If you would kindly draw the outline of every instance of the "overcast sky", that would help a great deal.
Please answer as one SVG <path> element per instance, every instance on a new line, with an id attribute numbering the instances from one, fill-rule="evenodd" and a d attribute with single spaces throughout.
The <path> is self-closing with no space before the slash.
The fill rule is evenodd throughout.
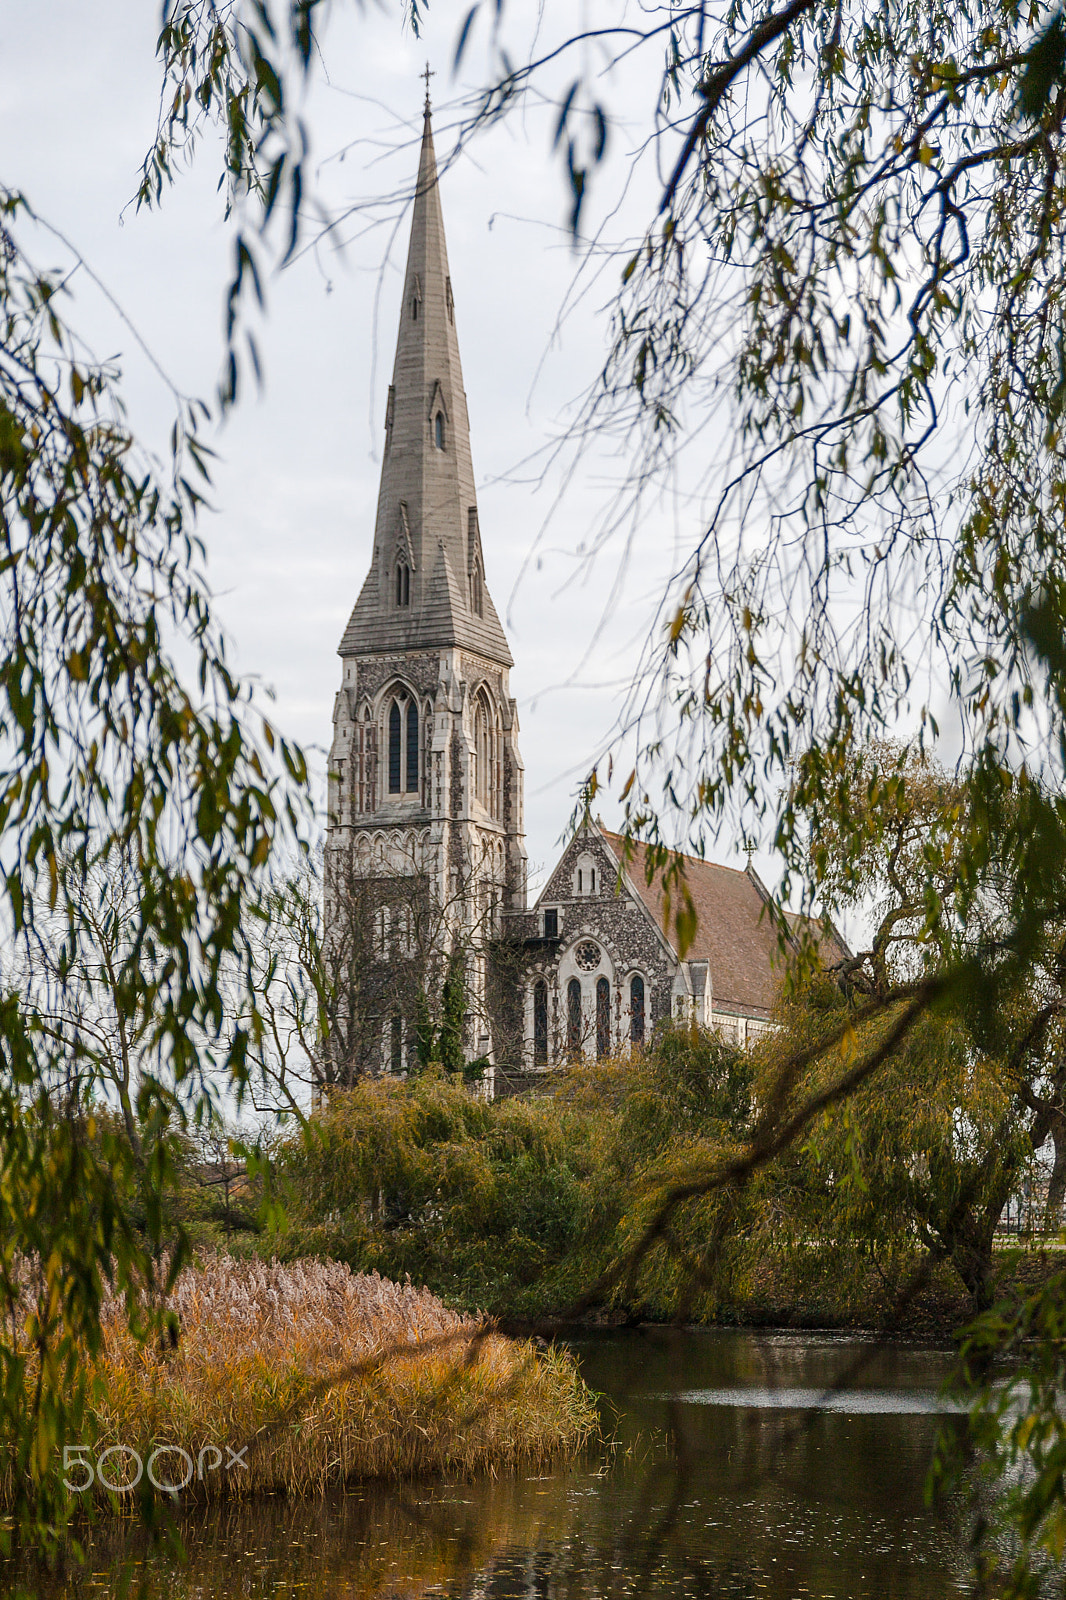
<path id="1" fill-rule="evenodd" d="M 401 29 L 395 6 L 368 14 L 354 4 L 336 7 L 323 39 L 323 63 L 307 107 L 322 202 L 332 211 L 357 207 L 330 238 L 269 284 L 269 314 L 260 333 L 266 376 L 262 397 L 247 396 L 220 434 L 214 511 L 204 521 L 210 580 L 239 668 L 275 690 L 277 723 L 307 746 L 322 771 L 339 671 L 336 647 L 369 564 L 383 429 L 409 212 L 359 206 L 370 197 L 410 192 L 416 167 L 425 59 L 433 62 L 438 158 L 450 157 L 462 84 L 448 70 L 465 5 L 435 0 L 424 41 Z M 624 474 L 624 463 L 603 452 L 586 456 L 546 526 L 560 480 L 529 461 L 556 436 L 602 363 L 618 262 L 582 277 L 565 229 L 567 202 L 546 119 L 532 113 L 482 137 L 448 166 L 442 190 L 489 584 L 509 631 L 526 775 L 530 863 L 550 864 L 570 813 L 578 777 L 608 737 L 677 551 L 676 506 L 652 508 L 636 531 L 626 578 L 599 636 L 594 634 L 618 574 L 619 548 L 587 573 L 576 555 Z M 210 147 L 152 214 L 129 205 L 156 123 L 159 81 L 154 55 L 158 0 L 1 0 L 0 135 L 4 183 L 22 189 L 39 214 L 69 239 L 107 294 L 82 270 L 72 279 L 72 315 L 99 356 L 120 359 L 134 428 L 161 446 L 172 422 L 172 396 L 132 336 L 135 328 L 170 381 L 185 394 L 211 395 L 221 360 L 223 291 L 231 241 L 217 190 L 218 158 Z M 639 182 L 606 226 L 605 242 L 621 244 L 645 222 L 651 190 Z M 38 266 L 62 266 L 69 259 L 56 236 L 40 229 L 34 242 Z M 608 182 L 589 213 L 595 228 L 616 189 Z M 624 132 L 615 138 L 616 176 L 626 157 Z M 609 823 L 619 815 L 608 798 L 601 808 Z"/>

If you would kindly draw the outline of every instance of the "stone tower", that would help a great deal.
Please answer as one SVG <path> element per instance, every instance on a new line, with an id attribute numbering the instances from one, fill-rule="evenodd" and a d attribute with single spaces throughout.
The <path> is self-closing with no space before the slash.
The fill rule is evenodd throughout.
<path id="1" fill-rule="evenodd" d="M 526 896 L 522 764 L 517 745 L 518 718 L 508 687 L 512 657 L 487 585 L 456 326 L 456 302 L 449 274 L 428 94 L 392 382 L 388 390 L 383 461 L 370 568 L 339 646 L 343 679 L 335 703 L 329 777 L 326 916 L 327 940 L 339 914 L 329 889 L 329 871 L 343 863 L 361 884 L 380 887 L 376 951 L 384 966 L 413 951 L 410 933 L 387 926 L 396 884 L 419 882 L 437 915 L 435 941 L 466 941 L 472 953 L 466 964 L 470 1003 L 464 1047 L 468 1055 L 494 1057 L 484 956 L 503 911 L 523 910 Z M 413 1044 L 413 1020 L 394 1011 L 380 1018 L 379 1058 L 362 1062 L 362 1068 L 407 1066 Z"/>

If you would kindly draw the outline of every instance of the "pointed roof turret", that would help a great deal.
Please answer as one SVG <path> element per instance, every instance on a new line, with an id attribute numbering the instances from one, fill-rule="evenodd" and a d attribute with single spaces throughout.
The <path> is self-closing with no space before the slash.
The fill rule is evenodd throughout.
<path id="1" fill-rule="evenodd" d="M 485 582 L 466 406 L 455 321 L 455 305 L 448 263 L 432 129 L 427 77 L 426 107 L 393 375 L 386 412 L 386 435 L 371 567 L 339 647 L 341 656 L 454 645 L 474 650 L 501 664 L 512 665 L 508 644 Z"/>

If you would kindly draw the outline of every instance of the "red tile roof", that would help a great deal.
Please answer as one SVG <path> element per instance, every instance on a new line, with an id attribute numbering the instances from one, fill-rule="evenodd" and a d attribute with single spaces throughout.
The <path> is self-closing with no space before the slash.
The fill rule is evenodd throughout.
<path id="1" fill-rule="evenodd" d="M 685 878 L 697 914 L 697 931 L 685 959 L 709 961 L 713 1007 L 765 1015 L 772 1007 L 784 968 L 777 934 L 767 909 L 767 894 L 752 871 L 730 868 L 692 856 L 683 855 Z M 663 929 L 663 895 L 658 875 L 649 885 L 645 872 L 646 849 L 637 843 L 627 867 L 630 880 L 659 927 Z M 834 929 L 828 928 L 823 946 L 824 957 L 830 964 L 848 953 Z M 601 830 L 616 859 L 622 861 L 623 837 Z M 795 930 L 804 919 L 787 912 L 789 924 Z M 663 930 L 674 945 L 673 928 Z"/>

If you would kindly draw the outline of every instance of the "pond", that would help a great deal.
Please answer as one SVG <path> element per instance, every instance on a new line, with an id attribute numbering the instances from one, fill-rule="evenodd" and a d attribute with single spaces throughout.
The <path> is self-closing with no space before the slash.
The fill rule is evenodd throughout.
<path id="1" fill-rule="evenodd" d="M 208 1600 L 266 1596 L 311 1600 L 317 1596 L 386 1600 L 440 1596 L 479 1600 L 589 1600 L 646 1595 L 829 1600 L 930 1600 L 967 1592 L 968 1558 L 949 1520 L 926 1508 L 922 1490 L 939 1428 L 963 1426 L 939 1395 L 951 1358 L 941 1349 L 806 1334 L 643 1330 L 588 1338 L 574 1344 L 586 1378 L 618 1416 L 609 1452 L 549 1473 L 490 1481 L 423 1484 L 394 1492 L 368 1486 L 309 1505 L 279 1501 L 198 1509 L 181 1521 L 188 1565 L 153 1557 L 151 1593 Z M 113 1527 L 94 1536 L 88 1568 L 55 1580 L 48 1592 L 57 1595 L 114 1593 L 127 1562 L 146 1575 L 135 1536 Z"/>

